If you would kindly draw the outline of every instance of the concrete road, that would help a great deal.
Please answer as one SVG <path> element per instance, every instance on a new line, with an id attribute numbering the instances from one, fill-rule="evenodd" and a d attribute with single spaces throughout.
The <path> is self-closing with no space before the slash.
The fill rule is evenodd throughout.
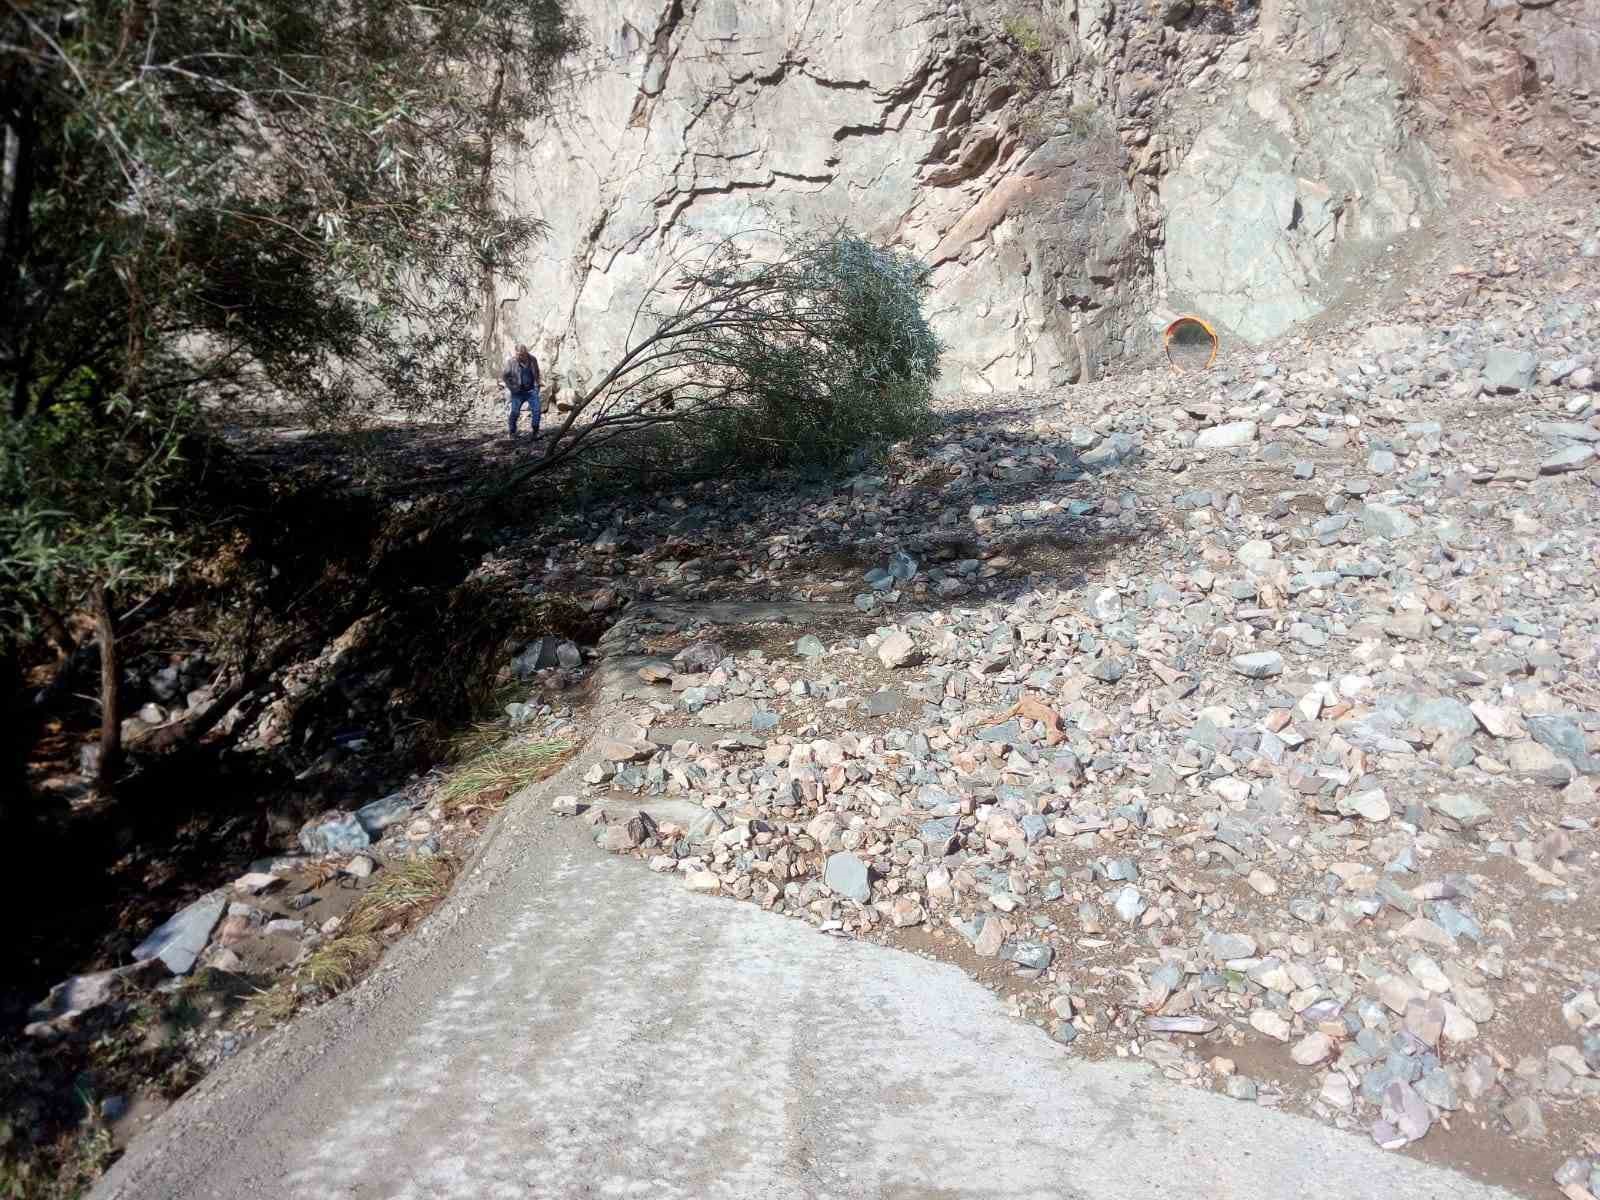
<path id="1" fill-rule="evenodd" d="M 593 1197 L 950 1200 L 960 1198 L 1284 1200 L 1485 1200 L 1509 1195 L 1318 1124 L 1170 1083 L 1140 1064 L 1083 1065 L 1033 1027 L 1007 1018 L 996 998 L 954 968 L 864 943 L 837 940 L 748 904 L 689 895 L 676 883 L 593 849 L 580 823 L 547 817 L 545 800 L 561 780 L 536 789 L 508 813 L 457 895 L 360 988 L 258 1044 L 202 1083 L 137 1142 L 92 1195 L 132 1199 L 413 1200 Z"/>

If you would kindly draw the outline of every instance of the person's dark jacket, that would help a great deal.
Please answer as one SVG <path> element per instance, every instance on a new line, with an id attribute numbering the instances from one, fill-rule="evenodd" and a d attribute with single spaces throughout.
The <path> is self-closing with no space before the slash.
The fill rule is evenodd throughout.
<path id="1" fill-rule="evenodd" d="M 536 356 L 530 354 L 525 366 L 514 353 L 506 361 L 501 378 L 508 390 L 515 392 L 531 391 L 540 387 L 540 367 Z M 525 386 L 525 378 L 532 379 Z"/>

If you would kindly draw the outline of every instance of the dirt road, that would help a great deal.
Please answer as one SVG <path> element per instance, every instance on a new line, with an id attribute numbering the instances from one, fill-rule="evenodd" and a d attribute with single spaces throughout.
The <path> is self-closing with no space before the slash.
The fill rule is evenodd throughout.
<path id="1" fill-rule="evenodd" d="M 1312 1122 L 1170 1083 L 1140 1064 L 1081 1064 L 955 968 L 862 942 L 838 940 L 753 906 L 697 896 L 588 845 L 583 825 L 546 816 L 547 801 L 588 766 L 583 758 L 514 804 L 457 895 L 366 984 L 253 1047 L 191 1092 L 135 1144 L 92 1195 L 123 1200 L 565 1197 L 1008 1198 L 1308 1197 L 1485 1200 L 1505 1194 Z"/>

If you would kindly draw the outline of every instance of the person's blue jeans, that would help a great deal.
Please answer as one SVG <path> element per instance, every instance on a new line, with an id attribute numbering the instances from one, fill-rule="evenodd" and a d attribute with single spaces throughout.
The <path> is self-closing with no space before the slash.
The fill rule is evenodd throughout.
<path id="1" fill-rule="evenodd" d="M 529 391 L 510 391 L 510 397 L 508 419 L 509 432 L 514 437 L 517 432 L 519 413 L 524 406 L 528 407 L 532 433 L 537 434 L 540 428 L 541 408 L 540 390 L 537 386 Z"/>

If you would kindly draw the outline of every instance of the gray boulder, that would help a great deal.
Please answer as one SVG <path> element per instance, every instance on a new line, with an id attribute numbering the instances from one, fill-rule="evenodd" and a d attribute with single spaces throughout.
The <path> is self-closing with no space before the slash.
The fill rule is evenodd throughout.
<path id="1" fill-rule="evenodd" d="M 836 852 L 827 858 L 824 873 L 824 883 L 836 894 L 863 904 L 870 900 L 870 883 L 867 865 L 852 852 Z"/>
<path id="2" fill-rule="evenodd" d="M 407 793 L 401 791 L 382 797 L 358 808 L 353 814 L 364 831 L 372 838 L 377 838 L 383 831 L 405 819 L 416 806 Z"/>
<path id="3" fill-rule="evenodd" d="M 228 901 L 226 889 L 218 889 L 187 906 L 155 930 L 132 951 L 135 960 L 159 959 L 174 975 L 183 975 L 191 970 L 226 908 Z"/>
<path id="4" fill-rule="evenodd" d="M 1483 370 L 1484 384 L 1495 392 L 1512 393 L 1525 390 L 1533 386 L 1537 374 L 1538 360 L 1533 352 L 1495 348 L 1488 352 Z"/>
<path id="5" fill-rule="evenodd" d="M 328 811 L 307 822 L 299 831 L 298 842 L 307 854 L 351 854 L 361 851 L 371 844 L 371 836 L 355 813 Z"/>

